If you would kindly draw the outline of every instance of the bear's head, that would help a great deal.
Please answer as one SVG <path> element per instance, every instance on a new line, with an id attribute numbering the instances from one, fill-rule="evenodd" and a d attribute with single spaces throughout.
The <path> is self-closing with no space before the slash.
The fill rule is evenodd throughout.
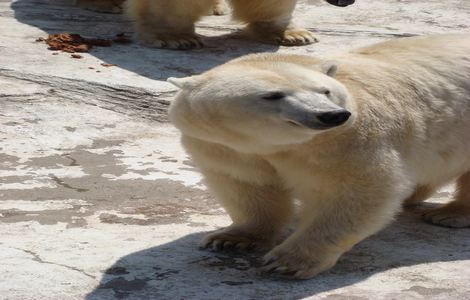
<path id="1" fill-rule="evenodd" d="M 353 122 L 355 115 L 354 104 L 344 86 L 334 78 L 338 67 L 336 62 L 328 61 L 308 66 L 295 62 L 295 56 L 286 56 L 274 54 L 264 54 L 250 56 L 232 61 L 199 75 L 183 78 L 169 78 L 168 81 L 181 89 L 170 107 L 169 116 L 172 123 L 186 135 L 211 142 L 219 143 L 246 153 L 264 153 L 282 150 L 311 140 L 317 135 L 347 127 Z"/>

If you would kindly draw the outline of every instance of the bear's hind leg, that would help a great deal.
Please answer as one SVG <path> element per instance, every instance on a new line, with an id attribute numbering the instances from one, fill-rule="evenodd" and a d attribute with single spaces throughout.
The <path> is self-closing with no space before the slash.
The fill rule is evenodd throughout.
<path id="1" fill-rule="evenodd" d="M 467 172 L 458 179 L 457 184 L 457 192 L 455 198 L 455 200 L 441 207 L 430 209 L 424 212 L 423 216 L 426 221 L 438 225 L 449 227 L 459 228 L 470 227 L 470 172 Z"/>
<path id="2" fill-rule="evenodd" d="M 248 23 L 246 32 L 251 38 L 265 43 L 274 44 L 278 44 L 286 46 L 296 46 L 305 45 L 317 42 L 319 40 L 310 32 L 303 28 L 295 26 L 292 20 L 292 14 L 296 4 L 296 0 L 232 0 L 233 13 L 235 18 Z"/>
<path id="3" fill-rule="evenodd" d="M 127 14 L 133 18 L 135 22 L 136 32 L 137 38 L 146 45 L 157 48 L 162 48 L 182 50 L 187 50 L 195 48 L 201 48 L 204 44 L 195 32 L 195 23 L 200 17 L 209 13 L 216 1 L 217 0 L 180 0 L 176 1 L 172 0 L 127 0 L 126 7 Z"/>

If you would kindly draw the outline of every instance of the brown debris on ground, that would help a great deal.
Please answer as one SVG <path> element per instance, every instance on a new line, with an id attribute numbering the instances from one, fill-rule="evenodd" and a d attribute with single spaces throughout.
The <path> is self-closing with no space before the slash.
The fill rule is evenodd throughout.
<path id="1" fill-rule="evenodd" d="M 120 44 L 128 44 L 132 43 L 132 40 L 126 37 L 124 33 L 118 33 L 114 39 L 113 38 L 113 42 Z"/>
<path id="2" fill-rule="evenodd" d="M 85 38 L 78 34 L 62 33 L 60 34 L 53 34 L 49 35 L 47 39 L 39 38 L 38 37 L 37 41 L 45 41 L 49 47 L 48 50 L 59 50 L 70 53 L 83 52 L 88 52 L 93 46 L 108 47 L 112 45 L 112 41 L 107 39 Z"/>

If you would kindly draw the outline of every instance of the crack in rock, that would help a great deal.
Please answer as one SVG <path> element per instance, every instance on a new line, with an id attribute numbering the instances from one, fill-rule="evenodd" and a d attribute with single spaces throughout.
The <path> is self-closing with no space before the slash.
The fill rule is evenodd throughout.
<path id="1" fill-rule="evenodd" d="M 89 189 L 81 188 L 79 188 L 71 186 L 70 185 L 65 183 L 64 181 L 53 174 L 50 174 L 51 179 L 57 184 L 66 188 L 74 190 L 78 192 L 85 192 L 89 191 Z"/>
<path id="2" fill-rule="evenodd" d="M 33 261 L 34 261 L 45 264 L 49 264 L 58 266 L 66 268 L 80 273 L 88 277 L 96 280 L 95 276 L 88 273 L 83 270 L 79 269 L 78 268 L 62 264 L 44 260 L 37 254 L 33 251 L 14 247 L 9 247 L 11 248 L 20 251 L 24 252 L 32 256 L 33 256 Z"/>

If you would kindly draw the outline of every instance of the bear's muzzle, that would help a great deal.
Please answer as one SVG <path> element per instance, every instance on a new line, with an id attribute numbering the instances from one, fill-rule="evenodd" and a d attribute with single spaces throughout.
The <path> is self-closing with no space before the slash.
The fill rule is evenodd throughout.
<path id="1" fill-rule="evenodd" d="M 341 7 L 345 7 L 351 5 L 355 3 L 355 0 L 326 0 L 328 3 L 333 5 Z"/>

